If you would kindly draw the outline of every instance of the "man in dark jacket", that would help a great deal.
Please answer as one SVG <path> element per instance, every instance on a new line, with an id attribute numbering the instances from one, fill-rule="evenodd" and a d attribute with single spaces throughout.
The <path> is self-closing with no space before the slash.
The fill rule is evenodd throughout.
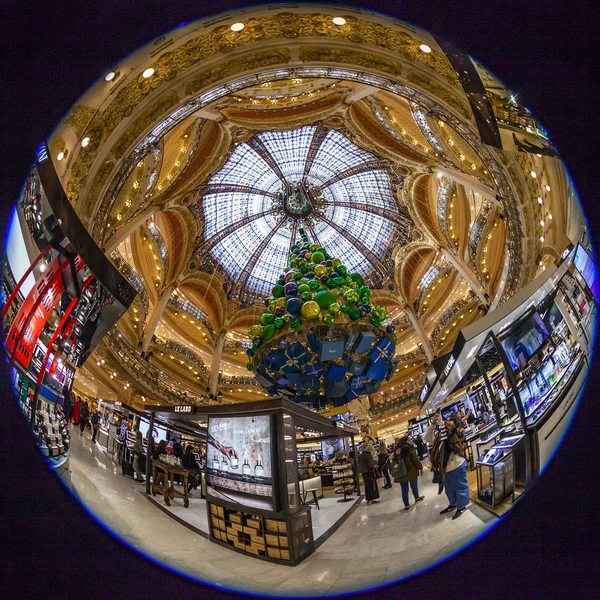
<path id="1" fill-rule="evenodd" d="M 79 412 L 80 437 L 82 435 L 88 423 L 89 417 L 89 407 L 87 401 L 83 403 Z"/>
<path id="2" fill-rule="evenodd" d="M 385 480 L 385 484 L 382 489 L 388 489 L 392 487 L 392 485 L 389 473 L 389 458 L 385 443 L 380 446 L 379 452 L 378 465 L 381 472 Z"/>

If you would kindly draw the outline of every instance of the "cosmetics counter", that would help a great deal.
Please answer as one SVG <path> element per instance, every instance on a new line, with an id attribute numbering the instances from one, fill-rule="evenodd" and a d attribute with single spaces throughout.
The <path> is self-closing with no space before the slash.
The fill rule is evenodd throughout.
<path id="1" fill-rule="evenodd" d="M 290 565 L 298 564 L 315 550 L 311 514 L 314 489 L 318 499 L 323 495 L 321 476 L 302 478 L 298 466 L 300 460 L 296 444 L 296 430 L 300 428 L 318 433 L 318 442 L 354 436 L 358 431 L 335 423 L 286 399 L 272 399 L 256 402 L 219 406 L 152 407 L 153 411 L 146 415 L 152 428 L 158 418 L 171 425 L 180 425 L 190 428 L 197 427 L 198 421 L 207 421 L 205 478 L 206 486 L 206 507 L 212 542 L 259 559 Z"/>

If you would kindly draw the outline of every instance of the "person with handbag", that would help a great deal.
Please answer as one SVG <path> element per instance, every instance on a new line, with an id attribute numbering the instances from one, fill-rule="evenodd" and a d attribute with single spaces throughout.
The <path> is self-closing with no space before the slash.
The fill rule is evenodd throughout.
<path id="1" fill-rule="evenodd" d="M 385 484 L 382 489 L 388 489 L 392 487 L 392 485 L 389 473 L 389 457 L 387 449 L 385 444 L 381 444 L 379 452 L 378 465 L 380 472 L 385 479 Z"/>
<path id="2" fill-rule="evenodd" d="M 444 488 L 449 502 L 448 506 L 439 513 L 444 514 L 454 511 L 453 520 L 459 518 L 465 511 L 470 501 L 470 491 L 467 478 L 465 451 L 465 432 L 460 419 L 454 414 L 449 416 L 447 420 L 443 421 L 439 411 L 434 417 L 426 435 L 427 442 L 433 445 L 431 456 L 434 469 L 434 482 L 436 473 L 438 474 L 440 487 L 439 494 Z"/>
<path id="3" fill-rule="evenodd" d="M 374 468 L 376 464 L 372 454 L 374 450 L 372 445 L 368 444 L 357 458 L 358 470 L 362 475 L 365 487 L 365 494 L 368 506 L 369 505 L 379 502 L 379 491 L 374 471 Z"/>
<path id="4" fill-rule="evenodd" d="M 400 439 L 399 443 L 396 449 L 390 457 L 391 470 L 394 477 L 394 482 L 400 483 L 401 487 L 403 500 L 406 511 L 410 510 L 409 493 L 409 485 L 415 500 L 414 505 L 424 500 L 424 496 L 419 495 L 418 482 L 418 477 L 423 474 L 423 467 L 418 458 L 416 449 L 412 443 L 411 437 L 407 435 Z"/>

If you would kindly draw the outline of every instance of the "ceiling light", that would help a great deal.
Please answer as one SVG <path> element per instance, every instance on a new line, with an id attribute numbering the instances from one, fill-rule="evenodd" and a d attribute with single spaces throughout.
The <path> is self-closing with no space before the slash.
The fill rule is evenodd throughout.
<path id="1" fill-rule="evenodd" d="M 230 27 L 231 30 L 235 32 L 238 32 L 244 29 L 245 27 L 244 23 L 239 22 L 232 24 Z"/>
<path id="2" fill-rule="evenodd" d="M 548 185 L 545 186 L 546 191 L 550 192 L 551 191 L 551 187 Z"/>
<path id="3" fill-rule="evenodd" d="M 535 171 L 531 171 L 530 173 L 531 177 L 535 179 L 537 176 L 536 172 Z"/>
<path id="4" fill-rule="evenodd" d="M 85 148 L 89 144 L 90 140 L 90 138 L 89 137 L 85 137 L 81 142 L 81 146 Z"/>
<path id="5" fill-rule="evenodd" d="M 39 270 L 42 274 L 43 273 L 46 271 L 46 263 L 42 261 L 39 266 Z"/>
<path id="6" fill-rule="evenodd" d="M 552 218 L 552 214 L 549 213 L 547 216 L 549 220 L 552 220 L 553 216 Z"/>
<path id="7" fill-rule="evenodd" d="M 147 78 L 151 77 L 154 73 L 155 72 L 153 68 L 150 67 L 145 70 L 144 70 L 142 74 L 143 78 Z"/>
<path id="8" fill-rule="evenodd" d="M 537 200 L 540 205 L 543 204 L 543 199 L 540 197 L 538 197 Z"/>
<path id="9" fill-rule="evenodd" d="M 332 22 L 336 25 L 341 26 L 346 24 L 346 19 L 342 17 L 334 17 L 332 20 Z"/>
<path id="10" fill-rule="evenodd" d="M 543 226 L 545 225 L 545 223 L 542 219 L 540 222 L 540 226 L 544 227 Z"/>
<path id="11" fill-rule="evenodd" d="M 105 77 L 105 80 L 108 82 L 113 80 L 116 74 L 114 71 L 110 71 Z"/>
<path id="12" fill-rule="evenodd" d="M 422 52 L 427 53 L 431 53 L 432 50 L 431 47 L 425 44 L 421 44 L 419 47 Z"/>
<path id="13" fill-rule="evenodd" d="M 61 151 L 57 156 L 57 161 L 61 161 L 64 157 L 64 152 Z"/>
<path id="14" fill-rule="evenodd" d="M 540 236 L 540 241 L 542 242 L 546 241 L 545 240 L 544 236 Z"/>

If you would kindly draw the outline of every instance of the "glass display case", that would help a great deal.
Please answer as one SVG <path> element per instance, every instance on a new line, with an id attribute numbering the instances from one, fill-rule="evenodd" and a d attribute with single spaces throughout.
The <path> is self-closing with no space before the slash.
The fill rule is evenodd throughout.
<path id="1" fill-rule="evenodd" d="M 476 462 L 477 476 L 478 499 L 482 502 L 492 507 L 498 505 L 509 497 L 514 501 L 515 486 L 513 454 L 510 448 L 494 446 L 485 451 Z"/>

